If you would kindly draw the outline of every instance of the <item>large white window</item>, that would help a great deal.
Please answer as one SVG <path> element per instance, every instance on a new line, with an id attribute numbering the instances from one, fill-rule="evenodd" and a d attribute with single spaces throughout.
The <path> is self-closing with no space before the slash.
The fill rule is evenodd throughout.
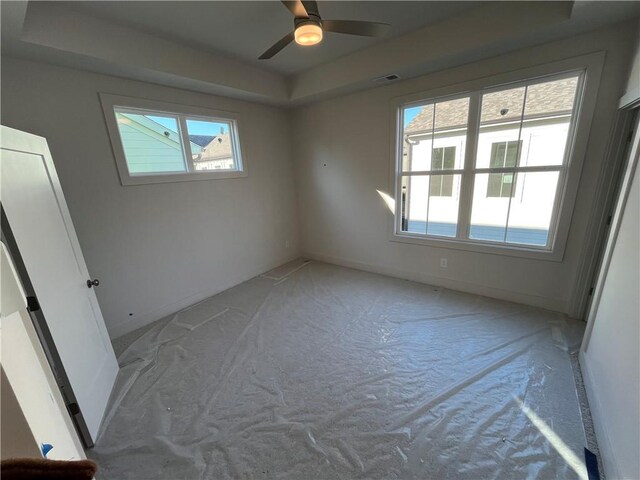
<path id="1" fill-rule="evenodd" d="M 122 185 L 236 177 L 245 175 L 240 149 L 237 119 L 234 114 L 199 108 L 160 103 L 147 100 L 107 95 L 100 95 Z"/>
<path id="2" fill-rule="evenodd" d="M 440 240 L 451 242 L 552 252 L 564 186 L 566 179 L 584 75 L 583 70 L 468 93 L 401 105 L 398 110 L 398 141 L 396 169 L 396 236 Z"/>

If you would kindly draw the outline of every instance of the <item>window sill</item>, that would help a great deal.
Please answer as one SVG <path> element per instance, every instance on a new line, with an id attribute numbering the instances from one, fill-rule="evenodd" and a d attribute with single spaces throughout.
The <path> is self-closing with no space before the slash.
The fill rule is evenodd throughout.
<path id="1" fill-rule="evenodd" d="M 188 181 L 213 180 L 248 177 L 247 171 L 210 171 L 208 172 L 176 174 L 163 174 L 141 175 L 131 175 L 121 177 L 121 184 L 124 186 L 145 185 L 149 184 L 183 182 Z"/>
<path id="2" fill-rule="evenodd" d="M 391 233 L 389 240 L 395 242 L 466 251 L 488 254 L 558 262 L 563 261 L 563 251 L 558 248 L 551 250 L 540 248 L 513 245 L 495 244 L 487 242 L 449 238 L 427 237 L 402 233 Z"/>

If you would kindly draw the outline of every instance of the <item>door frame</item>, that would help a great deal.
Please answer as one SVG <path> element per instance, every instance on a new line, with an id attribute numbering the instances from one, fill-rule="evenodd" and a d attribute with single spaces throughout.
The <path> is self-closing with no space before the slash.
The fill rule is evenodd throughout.
<path id="1" fill-rule="evenodd" d="M 594 299 L 595 287 L 600 269 L 602 265 L 604 251 L 609 233 L 611 229 L 615 209 L 625 171 L 629 144 L 627 140 L 632 124 L 634 112 L 640 106 L 640 102 L 618 110 L 612 127 L 605 157 L 599 172 L 599 182 L 595 190 L 595 199 L 593 204 L 598 212 L 589 221 L 585 237 L 586 242 L 583 248 L 574 286 L 569 305 L 569 317 L 587 321 L 589 312 Z"/>
<path id="2" fill-rule="evenodd" d="M 625 123 L 628 127 L 624 131 L 624 135 L 618 138 L 623 144 L 619 151 L 625 156 L 621 159 L 622 165 L 619 186 L 613 200 L 609 229 L 602 242 L 598 257 L 594 261 L 598 267 L 593 274 L 593 287 L 586 309 L 585 319 L 587 323 L 580 350 L 581 355 L 587 352 L 596 315 L 619 231 L 636 169 L 640 160 L 640 103 L 637 103 L 621 112 L 625 117 Z M 629 128 L 632 128 L 630 141 L 628 140 Z"/>

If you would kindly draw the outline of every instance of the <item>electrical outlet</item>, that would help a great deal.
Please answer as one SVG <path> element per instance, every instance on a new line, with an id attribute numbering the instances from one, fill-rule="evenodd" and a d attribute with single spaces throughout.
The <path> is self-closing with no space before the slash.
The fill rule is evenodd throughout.
<path id="1" fill-rule="evenodd" d="M 290 248 L 290 244 L 289 240 L 286 240 L 285 243 L 285 248 L 288 248 L 286 249 Z"/>
<path id="2" fill-rule="evenodd" d="M 440 263 L 440 267 L 443 268 L 447 268 L 447 258 L 441 258 Z"/>

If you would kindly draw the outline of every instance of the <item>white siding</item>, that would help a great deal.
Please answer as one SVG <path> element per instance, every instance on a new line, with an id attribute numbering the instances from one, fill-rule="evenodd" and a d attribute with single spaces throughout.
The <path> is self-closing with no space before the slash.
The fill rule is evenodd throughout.
<path id="1" fill-rule="evenodd" d="M 509 207 L 509 198 L 487 197 L 488 175 L 480 175 L 475 178 L 473 218 L 473 224 L 491 226 L 504 226 L 506 222 L 507 210 L 511 209 L 509 224 L 511 227 L 545 229 L 549 226 L 550 216 L 555 196 L 557 173 L 528 173 L 518 175 L 516 182 L 516 192 Z M 524 126 L 519 135 L 519 128 L 495 129 L 487 132 L 481 131 L 477 150 L 478 167 L 488 168 L 492 143 L 497 142 L 522 140 L 522 148 L 520 166 L 558 165 L 562 162 L 569 125 L 568 120 L 550 125 Z M 429 222 L 448 222 L 452 218 L 457 218 L 460 189 L 459 179 L 455 179 L 452 197 L 430 197 L 429 202 Z M 418 179 L 412 182 L 409 195 L 410 209 L 409 220 L 425 221 L 427 212 L 428 181 Z M 411 150 L 412 170 L 416 171 L 429 169 L 431 165 L 431 138 L 422 138 Z M 465 136 L 453 135 L 446 137 L 436 137 L 434 148 L 446 146 L 456 146 L 456 168 L 461 168 L 464 158 Z"/>
<path id="2" fill-rule="evenodd" d="M 130 174 L 137 174 L 151 172 L 180 172 L 185 171 L 185 166 L 182 151 L 180 144 L 172 140 L 163 141 L 153 132 L 146 133 L 127 124 L 119 123 L 118 125 Z"/>

